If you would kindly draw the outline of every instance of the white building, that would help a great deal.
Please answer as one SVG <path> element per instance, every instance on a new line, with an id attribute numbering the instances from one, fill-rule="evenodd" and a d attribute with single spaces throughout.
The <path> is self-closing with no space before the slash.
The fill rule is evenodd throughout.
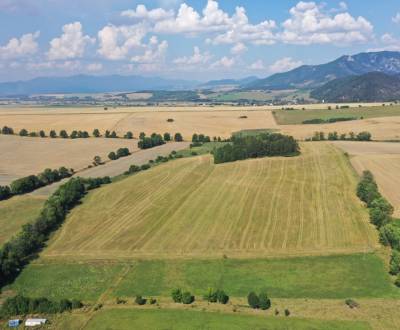
<path id="1" fill-rule="evenodd" d="M 25 326 L 30 327 L 38 326 L 44 324 L 46 324 L 47 320 L 47 319 L 32 318 L 25 320 Z"/>

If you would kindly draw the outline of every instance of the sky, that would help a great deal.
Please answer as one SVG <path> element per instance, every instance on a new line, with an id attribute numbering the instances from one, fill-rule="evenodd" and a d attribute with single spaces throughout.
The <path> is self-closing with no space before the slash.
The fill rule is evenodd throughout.
<path id="1" fill-rule="evenodd" d="M 251 76 L 265 77 L 278 72 L 284 72 L 304 64 L 319 64 L 328 62 L 341 56 L 370 51 L 392 50 L 400 52 L 400 0 L 299 1 L 285 0 L 156 0 L 0 0 L 0 81 L 26 80 L 44 76 L 69 76 L 77 74 L 106 75 L 113 74 L 154 76 L 203 81 L 226 78 L 241 78 Z"/>

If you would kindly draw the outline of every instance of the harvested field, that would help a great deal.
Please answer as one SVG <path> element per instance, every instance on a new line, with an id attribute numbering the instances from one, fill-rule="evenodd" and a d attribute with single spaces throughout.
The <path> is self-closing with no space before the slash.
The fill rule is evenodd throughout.
<path id="1" fill-rule="evenodd" d="M 395 208 L 394 216 L 400 217 L 400 143 L 381 143 L 341 141 L 334 143 L 348 153 L 350 154 L 352 164 L 360 175 L 365 170 L 371 171 L 375 177 L 381 192 L 391 203 Z"/>
<path id="2" fill-rule="evenodd" d="M 132 151 L 137 150 L 137 140 L 115 139 L 68 139 L 34 138 L 4 135 L 0 135 L 0 153 L 2 156 L 2 160 L 0 164 L 0 184 L 9 184 L 12 180 L 16 178 L 38 173 L 47 168 L 55 169 L 63 166 L 77 170 L 84 168 L 92 163 L 94 156 L 99 155 L 103 160 L 107 160 L 108 153 L 122 147 L 127 147 Z"/>
<path id="3" fill-rule="evenodd" d="M 136 137 L 143 131 L 147 134 L 168 132 L 173 133 L 180 132 L 186 139 L 190 139 L 193 133 L 201 133 L 212 136 L 229 137 L 232 132 L 245 129 L 266 128 L 276 128 L 275 121 L 270 111 L 263 108 L 245 107 L 231 107 L 219 108 L 205 107 L 159 108 L 134 107 L 130 108 L 121 108 L 105 111 L 98 108 L 63 108 L 59 109 L 49 108 L 23 108 L 18 110 L 0 109 L 0 126 L 8 125 L 18 131 L 23 128 L 31 131 L 48 130 L 55 129 L 57 132 L 64 128 L 69 132 L 74 129 L 92 131 L 97 127 L 102 133 L 106 130 L 114 130 L 121 135 L 128 131 L 132 131 Z M 238 118 L 244 114 L 248 117 L 245 119 Z M 173 122 L 167 122 L 167 119 L 173 119 Z"/>
<path id="4" fill-rule="evenodd" d="M 282 133 L 291 135 L 299 139 L 305 139 L 313 136 L 314 132 L 319 131 L 325 132 L 325 134 L 336 131 L 340 134 L 352 132 L 358 133 L 362 131 L 367 131 L 371 133 L 374 140 L 400 140 L 400 117 L 384 117 L 380 118 L 373 118 L 360 120 L 317 125 L 313 124 L 303 125 L 282 125 L 278 126 L 281 130 Z"/>
<path id="5" fill-rule="evenodd" d="M 212 164 L 210 155 L 173 161 L 92 192 L 86 198 L 83 204 L 73 210 L 62 228 L 56 234 L 43 254 L 47 257 L 64 257 L 96 259 L 134 258 L 139 256 L 158 257 L 201 256 L 211 257 L 226 254 L 239 257 L 258 256 L 364 252 L 375 248 L 377 244 L 376 230 L 368 223 L 368 214 L 355 195 L 355 190 L 357 179 L 342 152 L 329 143 L 307 143 L 302 145 L 302 156 L 290 158 L 265 158 L 218 165 Z"/>
<path id="6" fill-rule="evenodd" d="M 46 199 L 36 197 L 28 196 L 16 196 L 10 199 L 0 202 L 0 247 L 14 235 L 18 233 L 23 225 L 30 222 L 34 221 L 39 214 L 42 207 Z"/>

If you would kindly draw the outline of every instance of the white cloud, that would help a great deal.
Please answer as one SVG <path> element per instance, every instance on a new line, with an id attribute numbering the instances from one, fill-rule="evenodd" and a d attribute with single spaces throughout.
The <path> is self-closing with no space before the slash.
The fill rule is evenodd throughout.
<path id="1" fill-rule="evenodd" d="M 376 48 L 369 49 L 367 50 L 371 52 L 388 51 L 400 51 L 400 39 L 399 39 L 388 33 L 386 33 L 381 36 L 380 41 L 382 45 L 381 46 Z"/>
<path id="2" fill-rule="evenodd" d="M 137 5 L 136 10 L 128 10 L 121 12 L 121 16 L 132 18 L 143 19 L 149 20 L 156 21 L 173 17 L 175 13 L 171 10 L 167 11 L 161 8 L 157 8 L 152 10 L 147 10 L 146 6 L 142 4 L 138 4 L 140 5 Z"/>
<path id="3" fill-rule="evenodd" d="M 166 41 L 159 42 L 157 37 L 153 36 L 150 40 L 149 44 L 147 45 L 144 53 L 140 55 L 133 56 L 131 59 L 132 62 L 136 62 L 144 64 L 155 64 L 160 62 L 164 60 L 165 55 L 168 48 L 168 42 Z"/>
<path id="4" fill-rule="evenodd" d="M 302 61 L 298 61 L 294 60 L 290 57 L 285 57 L 283 58 L 276 61 L 276 62 L 269 66 L 268 70 L 272 73 L 276 73 L 289 71 L 293 69 L 302 65 Z"/>
<path id="5" fill-rule="evenodd" d="M 8 43 L 4 46 L 0 46 L 0 58 L 5 59 L 19 58 L 35 54 L 38 50 L 38 44 L 36 40 L 40 34 L 39 30 L 38 32 L 25 34 L 19 38 L 14 38 L 10 39 Z"/>
<path id="6" fill-rule="evenodd" d="M 82 65 L 80 61 L 72 60 L 74 61 L 67 61 L 61 62 L 57 61 L 33 62 L 27 63 L 26 67 L 27 67 L 28 70 L 36 71 L 49 70 L 54 70 L 56 69 L 64 71 L 76 71 L 82 69 Z"/>
<path id="7" fill-rule="evenodd" d="M 400 12 L 398 12 L 392 19 L 393 22 L 397 24 L 400 24 Z"/>
<path id="8" fill-rule="evenodd" d="M 98 50 L 99 54 L 105 58 L 111 60 L 121 60 L 127 58 L 132 51 L 133 50 L 141 49 L 143 47 L 142 40 L 147 35 L 148 31 L 144 24 L 137 24 L 129 26 L 120 26 L 108 25 L 98 32 L 98 37 L 100 46 Z"/>
<path id="9" fill-rule="evenodd" d="M 74 23 L 63 25 L 63 34 L 59 37 L 51 40 L 50 45 L 50 49 L 47 55 L 50 60 L 58 60 L 71 59 L 78 58 L 83 56 L 87 45 L 95 42 L 95 39 L 91 38 L 87 35 L 83 35 L 82 26 L 80 22 L 74 22 Z"/>
<path id="10" fill-rule="evenodd" d="M 340 44 L 348 44 L 356 42 L 366 42 L 372 37 L 373 27 L 371 23 L 361 16 L 356 18 L 352 17 L 349 13 L 345 12 L 332 16 L 325 12 L 314 2 L 306 2 L 300 1 L 296 6 L 290 9 L 290 13 L 291 17 L 285 21 L 282 25 L 284 29 L 279 38 L 285 43 L 309 45 L 310 44 L 325 44 L 329 43 Z"/>
<path id="11" fill-rule="evenodd" d="M 241 42 L 239 42 L 231 48 L 231 54 L 238 55 L 243 53 L 247 51 L 249 49 Z"/>
<path id="12" fill-rule="evenodd" d="M 220 59 L 212 64 L 211 67 L 212 68 L 218 68 L 227 69 L 232 67 L 236 62 L 234 58 L 230 58 L 225 56 Z"/>
<path id="13" fill-rule="evenodd" d="M 188 57 L 188 56 L 181 57 L 177 58 L 173 61 L 175 64 L 191 66 L 196 65 L 202 64 L 206 64 L 211 60 L 212 56 L 209 52 L 206 52 L 202 53 L 199 48 L 199 47 L 195 46 L 194 49 L 193 55 Z"/>
<path id="14" fill-rule="evenodd" d="M 340 9 L 345 11 L 348 10 L 348 6 L 346 2 L 343 1 L 339 3 L 339 5 Z"/>
<path id="15" fill-rule="evenodd" d="M 256 61 L 250 65 L 249 64 L 248 69 L 253 70 L 265 70 L 266 68 L 262 60 L 258 60 Z"/>
<path id="16" fill-rule="evenodd" d="M 103 69 L 103 65 L 100 63 L 91 63 L 87 65 L 86 69 L 91 72 L 95 72 L 100 71 Z"/>

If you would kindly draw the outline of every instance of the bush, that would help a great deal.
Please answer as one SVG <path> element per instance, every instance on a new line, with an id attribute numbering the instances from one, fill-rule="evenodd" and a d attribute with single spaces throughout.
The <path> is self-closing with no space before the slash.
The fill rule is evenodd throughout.
<path id="1" fill-rule="evenodd" d="M 137 295 L 135 299 L 135 303 L 138 305 L 145 305 L 147 300 L 140 295 Z"/>
<path id="2" fill-rule="evenodd" d="M 111 160 L 117 160 L 118 158 L 115 152 L 111 152 L 108 154 L 108 158 Z"/>
<path id="3" fill-rule="evenodd" d="M 68 138 L 68 134 L 65 130 L 61 130 L 59 134 L 60 137 L 63 138 Z M 71 134 L 71 138 L 76 138 L 76 136 L 77 132 L 75 131 L 74 130 Z"/>
<path id="4" fill-rule="evenodd" d="M 254 309 L 258 309 L 260 305 L 260 301 L 258 296 L 253 292 L 250 292 L 247 297 L 248 303 L 250 307 Z"/>
<path id="5" fill-rule="evenodd" d="M 174 141 L 178 142 L 182 142 L 183 141 L 183 137 L 182 137 L 181 133 L 176 133 L 174 136 Z"/>
<path id="6" fill-rule="evenodd" d="M 98 129 L 94 129 L 92 135 L 97 138 L 100 137 L 100 131 Z"/>
<path id="7" fill-rule="evenodd" d="M 263 310 L 266 310 L 270 308 L 271 306 L 271 302 L 266 293 L 260 293 L 259 296 L 259 308 Z"/>
<path id="8" fill-rule="evenodd" d="M 229 296 L 222 290 L 218 290 L 217 293 L 217 299 L 219 303 L 223 304 L 227 304 L 229 300 Z"/>
<path id="9" fill-rule="evenodd" d="M 57 132 L 56 134 L 55 130 L 51 130 L 49 134 L 50 137 L 52 138 L 56 138 L 57 136 Z"/>
<path id="10" fill-rule="evenodd" d="M 170 133 L 164 133 L 163 138 L 165 141 L 171 141 L 171 137 Z"/>
<path id="11" fill-rule="evenodd" d="M 213 303 L 217 302 L 218 298 L 217 295 L 217 291 L 211 288 L 209 288 L 207 292 L 203 297 L 203 299 L 209 302 Z"/>
<path id="12" fill-rule="evenodd" d="M 291 314 L 289 309 L 285 309 L 284 312 L 285 316 L 287 317 L 291 316 L 289 315 Z"/>
<path id="13" fill-rule="evenodd" d="M 129 149 L 127 148 L 120 148 L 118 149 L 116 154 L 117 158 L 125 157 L 129 155 L 130 155 Z"/>
<path id="14" fill-rule="evenodd" d="M 157 300 L 154 298 L 150 298 L 149 300 L 149 304 L 152 305 L 156 304 Z"/>
<path id="15" fill-rule="evenodd" d="M 400 250 L 400 226 L 398 222 L 393 222 L 392 220 L 392 222 L 380 228 L 380 239 L 381 243 L 387 246 L 391 246 L 391 248 L 396 250 Z"/>
<path id="16" fill-rule="evenodd" d="M 42 130 L 40 130 L 39 135 L 42 139 L 43 138 L 46 137 L 46 133 Z"/>
<path id="17" fill-rule="evenodd" d="M 10 198 L 12 195 L 10 188 L 7 186 L 0 186 L 0 201 L 3 200 Z"/>
<path id="18" fill-rule="evenodd" d="M 24 137 L 27 136 L 28 136 L 28 131 L 25 129 L 21 129 L 19 133 L 19 135 Z"/>
<path id="19" fill-rule="evenodd" d="M 172 298 L 175 303 L 181 303 L 182 301 L 182 294 L 181 289 L 174 289 L 173 291 L 172 289 L 171 296 Z"/>
<path id="20" fill-rule="evenodd" d="M 128 131 L 124 136 L 125 139 L 133 139 L 133 133 L 130 131 Z"/>
<path id="21" fill-rule="evenodd" d="M 400 251 L 396 250 L 392 250 L 392 252 L 390 262 L 390 274 L 393 275 L 398 275 L 400 272 Z"/>
<path id="22" fill-rule="evenodd" d="M 400 287 L 400 274 L 395 281 L 395 285 L 398 287 Z"/>
<path id="23" fill-rule="evenodd" d="M 5 126 L 4 126 L 1 131 L 1 134 L 6 135 L 12 135 L 14 134 L 14 130 L 12 128 Z"/>
<path id="24" fill-rule="evenodd" d="M 140 169 L 144 171 L 145 170 L 147 170 L 151 168 L 152 167 L 148 164 L 144 164 L 142 165 L 141 165 Z"/>
<path id="25" fill-rule="evenodd" d="M 194 302 L 195 301 L 195 297 L 193 295 L 192 296 L 190 292 L 187 291 L 182 293 L 182 303 L 185 304 L 190 304 Z"/>
<path id="26" fill-rule="evenodd" d="M 355 301 L 352 299 L 346 299 L 345 302 L 346 305 L 352 309 L 354 308 L 358 308 L 359 306 L 359 304 Z"/>

